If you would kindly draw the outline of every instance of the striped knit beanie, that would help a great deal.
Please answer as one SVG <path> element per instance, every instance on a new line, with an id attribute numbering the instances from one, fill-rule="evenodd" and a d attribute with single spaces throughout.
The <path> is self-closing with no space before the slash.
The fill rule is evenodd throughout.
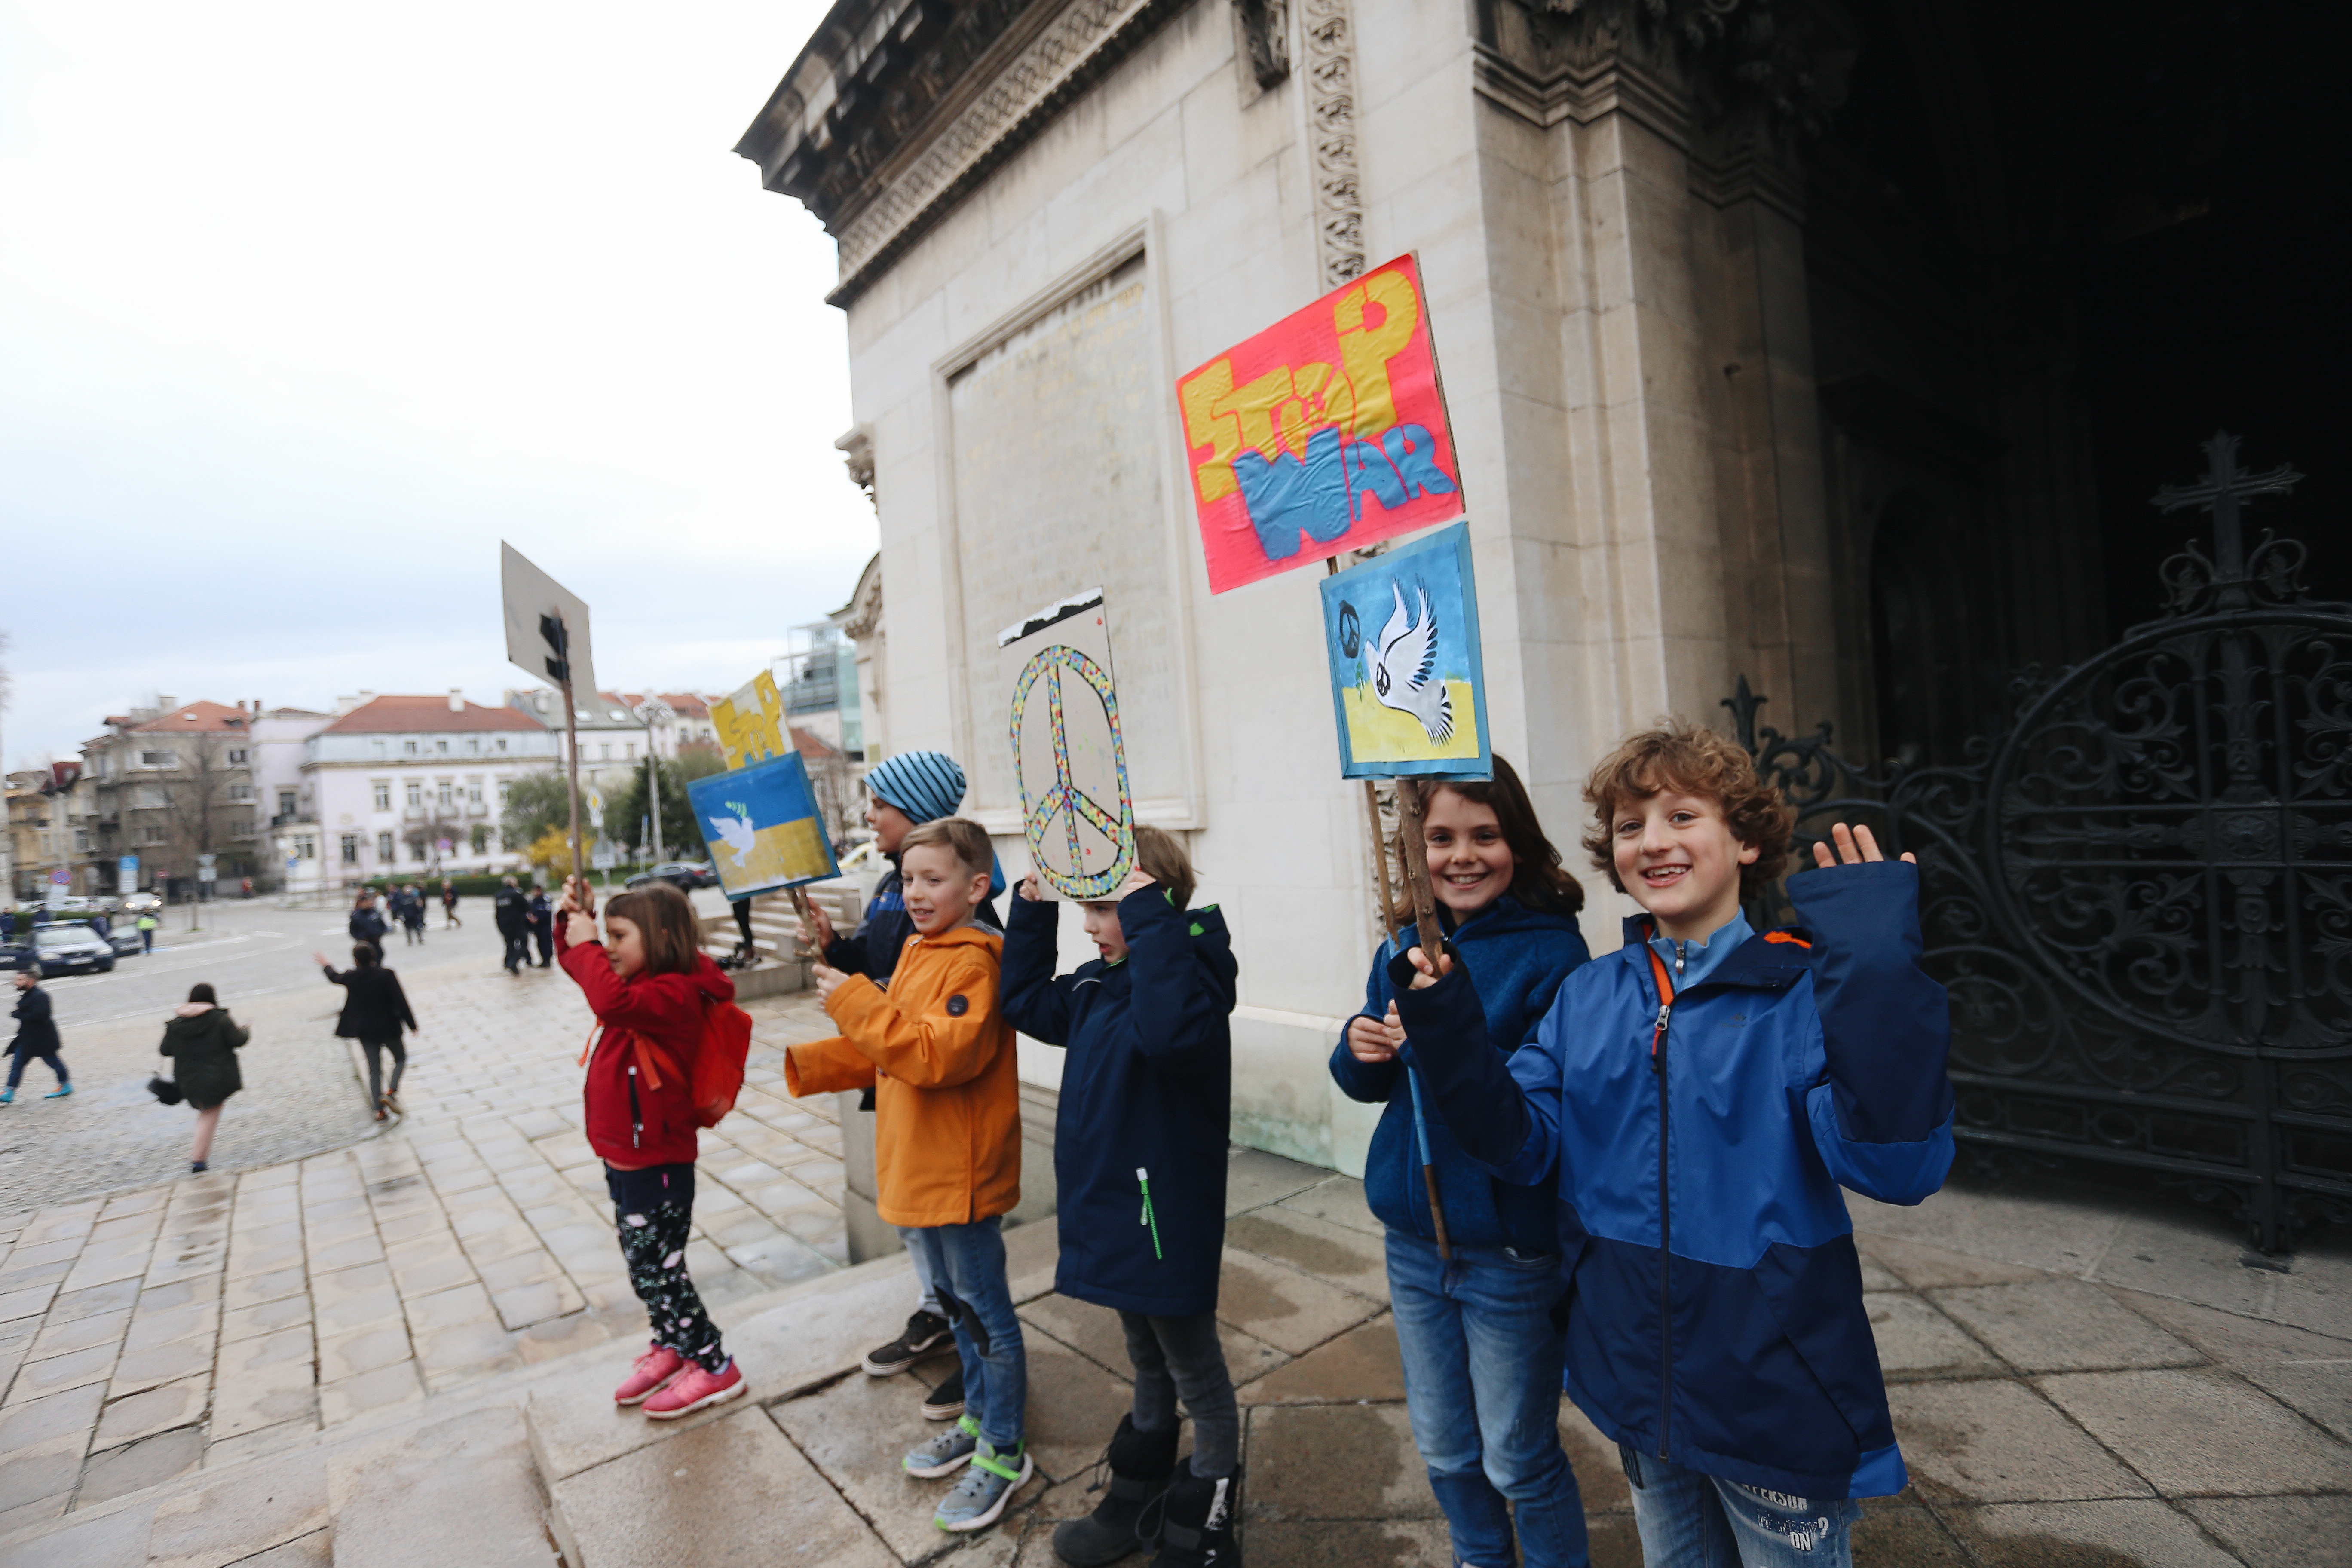
<path id="1" fill-rule="evenodd" d="M 951 757 L 936 751 L 914 751 L 893 755 L 871 769 L 866 775 L 867 791 L 875 798 L 894 806 L 916 824 L 953 816 L 967 789 L 964 772 Z"/>

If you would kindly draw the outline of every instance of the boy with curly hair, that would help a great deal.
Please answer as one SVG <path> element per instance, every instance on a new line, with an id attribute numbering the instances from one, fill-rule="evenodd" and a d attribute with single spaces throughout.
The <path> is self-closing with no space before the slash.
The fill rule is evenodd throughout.
<path id="1" fill-rule="evenodd" d="M 1633 736 L 1594 770 L 1583 795 L 1596 814 L 1584 847 L 1643 912 L 1627 920 L 1624 949 L 1570 973 L 1531 1045 L 1507 1058 L 1486 1046 L 1484 1016 L 1462 965 L 1412 948 L 1391 966 L 1399 1018 L 1443 1117 L 1465 1150 L 1507 1182 L 1537 1183 L 1557 1171 L 1568 1393 L 1620 1450 L 1649 1568 L 1719 1563 L 1847 1568 L 1858 1499 L 1897 1493 L 1907 1480 L 1893 1432 L 1841 1184 L 1886 1203 L 1916 1204 L 1938 1189 L 1954 1156 L 1947 996 L 1922 969 L 1916 865 L 1883 858 L 1868 829 L 1839 826 L 1787 889 L 1804 927 L 1757 934 L 1740 901 L 1780 875 L 1794 815 L 1759 777 L 1744 751 L 1709 731 L 1672 724 Z"/>

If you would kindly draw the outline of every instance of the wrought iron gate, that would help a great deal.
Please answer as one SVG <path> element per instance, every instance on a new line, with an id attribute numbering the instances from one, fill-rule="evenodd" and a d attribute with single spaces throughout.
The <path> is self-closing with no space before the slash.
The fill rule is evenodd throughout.
<path id="1" fill-rule="evenodd" d="M 1760 703 L 1743 679 L 1731 700 L 1741 741 L 1800 810 L 1800 853 L 1835 819 L 1865 821 L 1921 860 L 1927 963 L 1952 994 L 1952 1062 L 1962 1153 L 1982 1166 L 2080 1158 L 2133 1169 L 2195 1201 L 2231 1204 L 2263 1250 L 2277 1250 L 2311 1223 L 2352 1219 L 2352 605 L 2312 602 L 2297 582 L 2304 547 L 2267 534 L 2246 549 L 2238 513 L 2246 497 L 2289 489 L 2300 475 L 2239 472 L 2234 437 L 2207 442 L 2209 471 L 2200 485 L 2158 491 L 2161 510 L 2200 507 L 2214 514 L 2214 553 L 2190 547 L 2163 567 L 2168 608 L 2104 652 L 2052 678 L 2030 671 L 2013 683 L 2014 708 L 2003 733 L 1972 742 L 1967 765 L 1858 767 L 1831 750 L 1829 725 L 1796 740 L 1754 722 Z"/>

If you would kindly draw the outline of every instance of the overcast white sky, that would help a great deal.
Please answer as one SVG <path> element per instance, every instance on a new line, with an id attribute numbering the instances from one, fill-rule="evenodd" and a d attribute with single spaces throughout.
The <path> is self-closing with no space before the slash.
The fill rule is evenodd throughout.
<path id="1" fill-rule="evenodd" d="M 153 694 L 323 707 L 340 692 L 465 690 L 480 702 L 526 680 L 502 658 L 498 542 L 507 538 L 592 605 L 596 674 L 608 689 L 732 689 L 785 646 L 787 630 L 842 604 L 876 542 L 874 519 L 831 444 L 851 423 L 841 316 L 821 300 L 834 275 L 834 244 L 797 203 L 761 190 L 755 167 L 730 151 L 825 9 L 818 0 L 695 0 L 671 6 L 432 0 L 385 9 L 289 3 L 0 4 L 0 620 L 15 689 L 0 742 L 10 766 L 73 754 L 103 716 Z"/>

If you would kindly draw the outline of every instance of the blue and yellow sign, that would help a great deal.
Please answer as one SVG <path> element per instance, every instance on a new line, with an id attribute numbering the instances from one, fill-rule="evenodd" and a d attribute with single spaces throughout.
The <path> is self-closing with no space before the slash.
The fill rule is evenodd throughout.
<path id="1" fill-rule="evenodd" d="M 722 889 L 730 900 L 835 877 L 840 871 L 822 822 L 804 763 L 796 752 L 688 783 L 689 805 L 698 818 Z"/>

